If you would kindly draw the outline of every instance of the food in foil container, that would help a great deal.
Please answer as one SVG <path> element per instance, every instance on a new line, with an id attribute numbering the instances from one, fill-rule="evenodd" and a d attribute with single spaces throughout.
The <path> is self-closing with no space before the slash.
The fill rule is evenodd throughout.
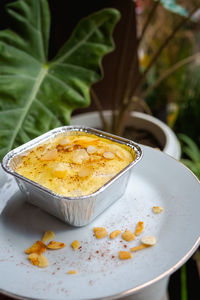
<path id="1" fill-rule="evenodd" d="M 82 196 L 91 194 L 96 191 L 134 160 L 136 155 L 134 150 L 130 149 L 128 146 L 103 138 L 91 134 L 75 131 L 66 136 L 56 137 L 53 139 L 37 146 L 21 157 L 21 161 L 14 170 L 21 175 L 41 185 L 58 194 L 69 197 Z"/>
<path id="2" fill-rule="evenodd" d="M 142 158 L 142 151 L 140 147 L 132 141 L 91 128 L 80 126 L 65 126 L 54 129 L 27 143 L 9 152 L 3 159 L 2 164 L 5 171 L 15 176 L 17 182 L 20 188 L 27 196 L 27 200 L 31 203 L 38 206 L 51 214 L 72 225 L 77 226 L 81 226 L 86 225 L 124 194 L 128 180 L 129 175 L 131 168 Z"/>

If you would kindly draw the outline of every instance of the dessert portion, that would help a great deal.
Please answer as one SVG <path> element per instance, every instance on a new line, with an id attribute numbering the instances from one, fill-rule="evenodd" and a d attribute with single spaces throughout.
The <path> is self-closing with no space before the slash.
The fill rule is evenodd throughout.
<path id="1" fill-rule="evenodd" d="M 136 155 L 134 150 L 126 145 L 104 138 L 91 134 L 79 131 L 71 131 L 64 135 L 55 137 L 42 144 L 39 145 L 20 157 L 20 162 L 16 168 L 15 171 L 21 175 L 41 185 L 58 194 L 69 197 L 77 197 L 91 194 L 96 191 L 117 174 L 131 163 L 135 159 Z"/>

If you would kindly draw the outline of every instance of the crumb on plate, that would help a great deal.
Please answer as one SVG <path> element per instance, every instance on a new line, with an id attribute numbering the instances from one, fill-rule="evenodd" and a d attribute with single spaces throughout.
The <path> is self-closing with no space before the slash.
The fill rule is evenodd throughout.
<path id="1" fill-rule="evenodd" d="M 124 240 L 126 241 L 130 241 L 135 240 L 135 236 L 130 230 L 126 229 L 122 234 L 123 235 L 121 235 Z"/>
<path id="2" fill-rule="evenodd" d="M 126 251 L 119 251 L 119 259 L 122 260 L 130 259 L 132 256 L 130 252 Z"/>
<path id="3" fill-rule="evenodd" d="M 153 205 L 152 210 L 155 214 L 158 214 L 162 212 L 163 211 L 163 207 L 159 206 L 154 206 Z"/>
<path id="4" fill-rule="evenodd" d="M 54 232 L 53 232 L 49 230 L 47 230 L 44 234 L 42 238 L 42 242 L 44 242 L 44 243 L 50 240 L 54 239 L 55 235 Z"/>
<path id="5" fill-rule="evenodd" d="M 121 232 L 121 230 L 116 230 L 110 233 L 110 239 L 113 239 L 118 236 Z"/>
<path id="6" fill-rule="evenodd" d="M 44 255 L 35 253 L 31 253 L 28 257 L 28 258 L 31 262 L 32 264 L 41 268 L 47 267 L 48 265 L 48 261 L 46 257 Z"/>
<path id="7" fill-rule="evenodd" d="M 67 274 L 72 275 L 72 274 L 76 274 L 79 273 L 75 270 L 69 270 L 67 273 Z"/>
<path id="8" fill-rule="evenodd" d="M 143 244 L 147 245 L 152 246 L 156 244 L 156 238 L 152 235 L 148 236 L 143 236 L 141 239 L 142 244 Z"/>
<path id="9" fill-rule="evenodd" d="M 140 245 L 133 247 L 129 250 L 131 250 L 131 252 L 135 252 L 146 248 L 150 246 L 151 245 L 141 244 Z"/>
<path id="10" fill-rule="evenodd" d="M 71 245 L 74 251 L 76 251 L 80 246 L 80 244 L 78 240 L 74 240 Z"/>
<path id="11" fill-rule="evenodd" d="M 103 238 L 108 235 L 108 234 L 107 230 L 103 227 L 94 227 L 94 229 L 93 230 L 95 235 L 97 239 L 99 239 Z"/>
<path id="12" fill-rule="evenodd" d="M 134 234 L 137 236 L 141 234 L 143 232 L 144 228 L 144 222 L 140 221 L 137 223 L 136 229 Z"/>
<path id="13" fill-rule="evenodd" d="M 47 246 L 41 241 L 39 240 L 37 241 L 30 247 L 25 250 L 25 253 L 28 254 L 35 253 L 40 254 L 46 251 Z"/>
<path id="14" fill-rule="evenodd" d="M 60 249 L 65 247 L 67 245 L 65 243 L 54 241 L 52 241 L 48 243 L 47 248 L 50 249 L 55 250 Z"/>

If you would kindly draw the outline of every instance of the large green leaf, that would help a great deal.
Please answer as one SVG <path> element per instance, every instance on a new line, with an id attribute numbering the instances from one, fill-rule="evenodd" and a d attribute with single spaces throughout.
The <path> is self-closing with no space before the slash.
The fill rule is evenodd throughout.
<path id="1" fill-rule="evenodd" d="M 168 10 L 174 13 L 178 14 L 182 16 L 188 16 L 188 12 L 187 11 L 184 7 L 177 3 L 176 2 L 178 1 L 174 0 L 161 0 L 161 4 Z M 158 0 L 154 0 L 156 1 Z"/>
<path id="2" fill-rule="evenodd" d="M 101 61 L 103 56 L 114 48 L 112 37 L 113 29 L 119 18 L 119 12 L 114 9 L 105 9 L 95 13 L 81 20 L 73 32 L 70 38 L 52 61 L 48 62 L 48 47 L 50 23 L 50 16 L 48 4 L 46 0 L 18 0 L 7 7 L 12 23 L 11 28 L 0 32 L 0 151 L 0 159 L 8 151 L 17 146 L 55 127 L 68 124 L 70 119 L 71 112 L 76 108 L 84 107 L 90 104 L 89 88 L 92 84 L 102 78 Z"/>

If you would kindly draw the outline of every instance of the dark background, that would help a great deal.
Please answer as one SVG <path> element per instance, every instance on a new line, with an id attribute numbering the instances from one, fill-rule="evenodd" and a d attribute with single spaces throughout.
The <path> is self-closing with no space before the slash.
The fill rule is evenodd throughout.
<path id="1" fill-rule="evenodd" d="M 80 1 L 54 0 L 48 0 L 51 13 L 51 34 L 49 52 L 49 60 L 53 57 L 58 50 L 69 37 L 73 29 L 80 19 L 88 15 L 93 12 L 105 7 L 116 7 L 122 12 L 122 19 L 116 27 L 114 34 L 115 41 L 117 46 L 115 53 L 107 55 L 104 59 L 105 77 L 103 81 L 95 85 L 96 92 L 100 95 L 102 102 L 104 108 L 110 108 L 110 103 L 109 101 L 112 97 L 112 87 L 114 84 L 114 80 L 112 75 L 119 60 L 120 52 L 123 46 L 123 34 L 127 17 L 130 11 L 124 8 L 125 0 L 103 1 L 105 0 L 87 1 L 88 0 Z M 199 278 L 195 261 L 192 257 L 186 264 L 188 296 L 188 300 L 196 300 L 200 299 L 200 295 Z M 171 276 L 169 284 L 169 292 L 170 300 L 177 300 L 181 299 L 181 282 L 180 269 Z M 0 0 L 0 30 L 9 27 L 9 22 L 5 10 L 5 5 L 8 3 L 13 2 L 13 0 Z M 126 77 L 126 73 L 129 66 L 129 57 L 130 53 L 127 53 L 127 59 L 124 68 L 124 80 Z M 129 50 L 133 49 L 136 41 L 130 35 L 130 41 Z M 5 300 L 12 299 L 0 294 L 0 300 Z M 86 110 L 91 110 L 95 109 L 94 103 Z M 133 19 L 132 21 L 134 26 L 135 19 Z M 112 73 L 108 72 L 112 69 Z M 123 82 L 122 87 L 123 89 Z"/>

